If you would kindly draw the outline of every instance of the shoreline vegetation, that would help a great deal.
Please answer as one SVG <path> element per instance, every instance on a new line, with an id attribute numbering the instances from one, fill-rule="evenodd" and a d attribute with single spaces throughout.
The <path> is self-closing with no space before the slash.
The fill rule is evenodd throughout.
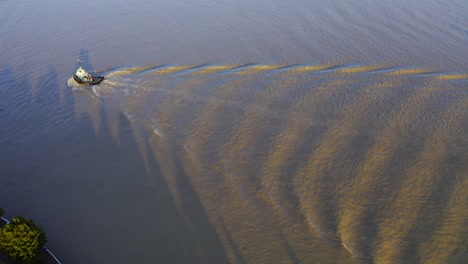
<path id="1" fill-rule="evenodd" d="M 43 229 L 35 223 L 33 220 L 20 216 L 13 217 L 11 221 L 10 221 L 3 217 L 4 211 L 1 207 L 0 210 L 0 264 L 30 264 L 53 263 L 60 263 L 57 259 L 45 246 L 47 242 L 46 235 Z M 52 262 L 48 261 L 50 257 L 54 258 Z"/>

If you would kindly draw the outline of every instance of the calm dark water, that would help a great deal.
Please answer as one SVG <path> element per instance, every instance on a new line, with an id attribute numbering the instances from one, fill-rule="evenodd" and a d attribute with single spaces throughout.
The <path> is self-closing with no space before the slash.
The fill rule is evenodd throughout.
<path id="1" fill-rule="evenodd" d="M 468 255 L 468 2 L 460 0 L 440 1 L 123 1 L 46 1 L 38 2 L 0 0 L 0 206 L 7 210 L 7 216 L 22 215 L 32 218 L 46 229 L 50 248 L 65 263 L 465 263 Z M 105 82 L 86 90 L 69 81 L 80 57 L 83 66 L 106 76 Z"/>

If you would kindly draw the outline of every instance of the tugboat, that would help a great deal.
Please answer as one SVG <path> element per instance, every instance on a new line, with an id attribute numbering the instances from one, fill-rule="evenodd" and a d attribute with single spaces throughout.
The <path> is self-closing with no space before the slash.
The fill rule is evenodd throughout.
<path id="1" fill-rule="evenodd" d="M 103 81 L 104 79 L 104 77 L 100 76 L 93 76 L 80 66 L 77 70 L 75 74 L 73 75 L 73 79 L 78 83 L 84 85 L 97 85 Z"/>

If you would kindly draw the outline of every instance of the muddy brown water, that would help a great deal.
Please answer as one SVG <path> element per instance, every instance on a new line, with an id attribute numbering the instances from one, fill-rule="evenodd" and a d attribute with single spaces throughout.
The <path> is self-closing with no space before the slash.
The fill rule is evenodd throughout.
<path id="1" fill-rule="evenodd" d="M 48 1 L 42 5 L 12 1 L 0 1 L 0 202 L 9 217 L 16 215 L 30 216 L 48 232 L 49 248 L 65 263 L 464 263 L 468 257 L 468 49 L 468 4 L 463 1 L 330 1 L 141 1 L 106 1 L 86 3 L 87 12 L 78 12 L 83 3 Z M 90 88 L 79 87 L 70 80 L 79 56 L 84 67 L 107 77 L 101 85 Z"/>

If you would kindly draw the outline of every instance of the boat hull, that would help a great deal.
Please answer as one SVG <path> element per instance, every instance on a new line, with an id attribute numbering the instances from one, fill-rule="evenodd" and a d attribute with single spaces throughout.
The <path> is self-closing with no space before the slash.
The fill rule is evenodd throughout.
<path id="1" fill-rule="evenodd" d="M 90 86 L 91 85 L 97 85 L 101 83 L 104 79 L 104 77 L 100 76 L 92 76 L 93 78 L 94 79 L 90 82 L 84 82 L 81 80 L 75 75 L 73 75 L 73 79 L 78 83 L 84 85 Z"/>

